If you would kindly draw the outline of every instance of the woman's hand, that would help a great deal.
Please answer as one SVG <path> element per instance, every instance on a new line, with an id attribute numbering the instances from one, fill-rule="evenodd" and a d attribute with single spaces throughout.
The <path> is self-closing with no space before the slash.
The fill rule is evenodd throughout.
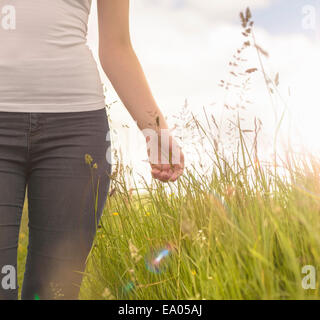
<path id="1" fill-rule="evenodd" d="M 161 137 L 157 135 L 152 137 L 148 136 L 146 139 L 147 143 L 147 147 L 152 177 L 159 180 L 163 182 L 173 182 L 177 180 L 183 173 L 184 167 L 184 155 L 180 147 L 172 136 L 164 133 Z M 166 129 L 164 132 L 168 132 Z"/>

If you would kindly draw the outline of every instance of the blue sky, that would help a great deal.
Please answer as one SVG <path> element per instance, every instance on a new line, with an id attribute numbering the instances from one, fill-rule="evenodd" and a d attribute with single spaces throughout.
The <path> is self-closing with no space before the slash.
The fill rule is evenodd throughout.
<path id="1" fill-rule="evenodd" d="M 316 19 L 317 27 L 319 30 L 320 22 L 320 0 L 274 0 L 270 6 L 266 8 L 253 10 L 254 19 L 257 25 L 264 28 L 270 32 L 279 34 L 290 33 L 302 33 L 311 35 L 315 33 L 315 30 L 304 30 L 302 27 L 302 20 L 304 16 L 302 10 L 304 6 L 309 5 L 313 6 L 316 10 Z"/>
<path id="2" fill-rule="evenodd" d="M 307 35 L 314 35 L 316 30 L 306 30 L 302 28 L 302 21 L 304 17 L 303 10 L 304 7 L 309 5 L 314 7 L 316 11 L 316 21 L 318 29 L 320 28 L 320 0 L 270 0 L 270 4 L 265 6 L 257 6 L 254 1 L 251 2 L 254 19 L 257 25 L 264 28 L 269 32 L 275 34 L 298 33 L 303 33 Z M 169 11 L 178 11 L 190 8 L 198 12 L 205 18 L 206 16 L 211 18 L 211 20 L 216 20 L 224 17 L 229 18 L 235 23 L 239 23 L 238 15 L 234 11 L 231 17 L 228 13 L 231 7 L 245 9 L 248 2 L 248 0 L 230 0 L 218 3 L 213 0 L 148 0 L 144 0 L 145 6 L 152 6 L 159 9 L 164 7 Z"/>

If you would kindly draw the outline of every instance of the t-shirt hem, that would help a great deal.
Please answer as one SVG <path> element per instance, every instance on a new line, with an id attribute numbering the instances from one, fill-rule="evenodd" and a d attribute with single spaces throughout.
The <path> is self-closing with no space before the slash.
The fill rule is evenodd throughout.
<path id="1" fill-rule="evenodd" d="M 80 112 L 97 110 L 106 107 L 105 101 L 100 101 L 96 102 L 84 103 L 62 104 L 12 104 L 0 103 L 0 112 L 17 112 L 38 113 L 51 113 L 74 112 Z"/>

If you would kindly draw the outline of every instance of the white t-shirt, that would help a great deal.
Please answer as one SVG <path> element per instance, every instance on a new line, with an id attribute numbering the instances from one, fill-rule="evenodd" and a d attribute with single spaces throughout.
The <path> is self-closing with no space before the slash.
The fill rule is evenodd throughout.
<path id="1" fill-rule="evenodd" d="M 21 112 L 67 112 L 96 110 L 105 107 L 105 100 L 103 88 L 97 66 L 90 49 L 87 45 L 87 25 L 92 0 L 0 0 L 0 111 Z"/>

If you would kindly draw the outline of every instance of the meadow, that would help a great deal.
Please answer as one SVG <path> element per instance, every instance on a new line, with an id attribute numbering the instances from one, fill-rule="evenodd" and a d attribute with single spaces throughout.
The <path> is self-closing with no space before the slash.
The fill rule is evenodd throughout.
<path id="1" fill-rule="evenodd" d="M 153 299 L 320 299 L 318 281 L 313 289 L 303 287 L 304 276 L 303 267 L 307 265 L 314 266 L 317 272 L 320 261 L 320 160 L 310 154 L 285 153 L 281 158 L 276 156 L 267 164 L 261 161 L 257 149 L 259 120 L 255 118 L 255 129 L 250 132 L 241 128 L 239 111 L 235 105 L 234 110 L 236 116 L 231 136 L 237 141 L 233 154 L 227 156 L 221 148 L 222 142 L 218 140 L 216 132 L 217 128 L 214 118 L 209 117 L 206 126 L 191 115 L 185 125 L 202 141 L 203 151 L 211 160 L 204 165 L 190 165 L 178 182 L 166 184 L 154 181 L 129 187 L 126 180 L 126 171 L 118 161 L 115 165 L 110 193 L 88 262 L 80 295 L 80 299 Z M 242 48 L 238 49 L 231 64 L 240 64 L 242 51 L 249 49 L 256 50 L 261 62 L 266 52 L 255 43 L 251 13 L 247 10 L 241 14 L 242 31 L 245 38 Z M 262 71 L 266 82 L 266 87 L 271 96 L 277 94 L 278 76 L 267 76 L 262 64 L 257 68 L 253 67 L 237 74 L 242 80 L 241 90 L 246 92 L 248 81 L 254 72 Z M 27 202 L 24 209 L 18 252 L 19 274 L 19 284 L 22 280 L 27 243 Z M 221 86 L 227 86 L 226 90 L 237 90 L 230 82 L 221 81 Z M 245 139 L 249 132 L 254 139 Z M 238 65 L 232 65 L 238 70 Z"/>

